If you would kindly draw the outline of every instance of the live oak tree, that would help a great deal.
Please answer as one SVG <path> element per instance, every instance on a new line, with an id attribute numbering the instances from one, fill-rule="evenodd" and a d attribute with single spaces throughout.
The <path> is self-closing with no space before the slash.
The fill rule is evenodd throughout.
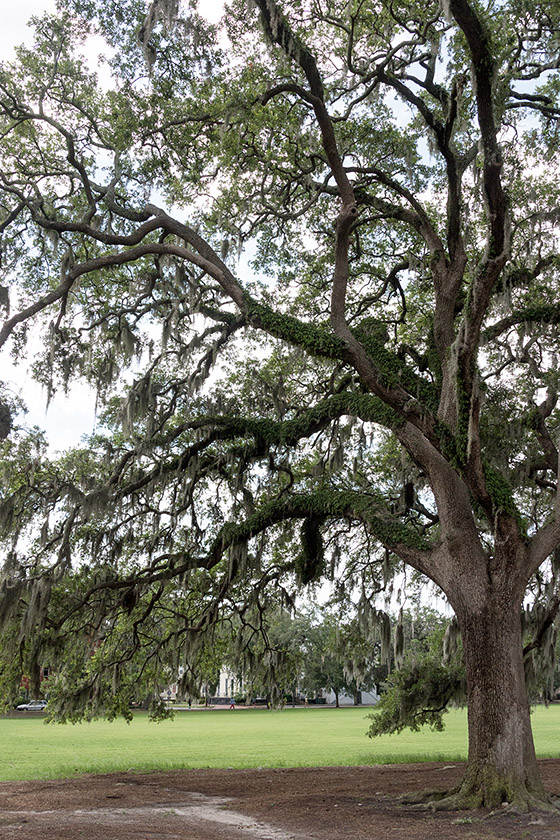
<path id="1" fill-rule="evenodd" d="M 289 600 L 295 589 L 329 576 L 341 585 L 344 564 L 361 572 L 364 620 L 380 618 L 370 601 L 399 563 L 438 584 L 455 611 L 464 649 L 469 717 L 469 761 L 463 783 L 445 805 L 552 807 L 539 777 L 531 731 L 523 657 L 552 644 L 560 536 L 558 473 L 558 280 L 560 31 L 557 0 L 430 1 L 343 0 L 231 3 L 220 30 L 171 0 L 106 2 L 64 0 L 58 17 L 36 21 L 37 43 L 0 72 L 0 220 L 5 318 L 0 341 L 18 355 L 34 347 L 41 328 L 45 349 L 34 356 L 34 372 L 50 394 L 82 376 L 97 389 L 101 431 L 82 446 L 49 460 L 40 435 L 14 426 L 3 446 L 2 524 L 6 549 L 0 608 L 5 628 L 3 681 L 15 683 L 19 665 L 32 673 L 47 660 L 56 673 L 60 700 L 90 715 L 114 702 L 128 661 L 155 671 L 174 656 L 193 668 L 218 623 L 232 614 L 249 632 L 259 632 L 268 601 Z M 103 37 L 109 48 L 100 80 L 88 72 L 78 39 L 89 32 Z M 547 596 L 530 638 L 523 635 L 522 609 L 528 584 Z"/>

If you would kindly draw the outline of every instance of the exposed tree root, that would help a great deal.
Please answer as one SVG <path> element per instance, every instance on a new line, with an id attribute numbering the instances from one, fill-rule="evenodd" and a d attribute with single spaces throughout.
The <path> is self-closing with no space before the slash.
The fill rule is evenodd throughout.
<path id="1" fill-rule="evenodd" d="M 560 810 L 560 799 L 556 800 L 549 796 L 543 797 L 535 795 L 525 789 L 517 792 L 515 796 L 509 801 L 505 796 L 497 801 L 495 791 L 491 797 L 481 789 L 475 790 L 462 786 L 446 791 L 425 791 L 404 795 L 398 799 L 401 804 L 409 805 L 416 810 L 447 811 L 459 811 L 483 809 L 492 809 L 490 816 L 494 813 L 519 813 L 540 812 L 557 814 Z M 499 807 L 499 811 L 494 810 Z"/>
<path id="2" fill-rule="evenodd" d="M 419 808 L 429 808 L 432 804 L 442 800 L 458 792 L 460 788 L 457 787 L 450 790 L 441 791 L 433 790 L 427 790 L 409 794 L 405 794 L 399 797 L 399 802 L 403 804 L 415 806 Z"/>

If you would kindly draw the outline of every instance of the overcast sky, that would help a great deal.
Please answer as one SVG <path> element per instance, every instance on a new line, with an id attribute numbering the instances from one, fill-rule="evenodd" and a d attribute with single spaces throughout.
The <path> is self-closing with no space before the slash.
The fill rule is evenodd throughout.
<path id="1" fill-rule="evenodd" d="M 29 42 L 32 38 L 32 31 L 27 25 L 31 16 L 41 14 L 45 11 L 53 11 L 55 7 L 55 0 L 10 0 L 6 0 L 2 15 L 2 24 L 0 28 L 0 54 L 3 60 L 11 57 L 13 46 L 25 42 Z"/>

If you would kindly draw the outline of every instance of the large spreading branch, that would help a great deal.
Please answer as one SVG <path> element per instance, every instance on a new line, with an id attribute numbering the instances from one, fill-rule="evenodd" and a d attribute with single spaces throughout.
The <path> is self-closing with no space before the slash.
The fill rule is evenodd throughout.
<path id="1" fill-rule="evenodd" d="M 358 203 L 338 146 L 333 122 L 325 103 L 324 87 L 315 58 L 294 33 L 274 0 L 257 0 L 265 30 L 271 42 L 278 44 L 288 57 L 302 70 L 309 85 L 309 93 L 304 93 L 303 98 L 311 104 L 315 113 L 328 163 L 337 186 L 341 204 L 337 219 L 334 249 L 334 267 L 331 296 L 331 323 L 335 334 L 345 343 L 344 357 L 355 369 L 372 392 L 394 409 L 402 413 L 429 436 L 433 444 L 437 446 L 437 436 L 434 431 L 433 423 L 427 415 L 426 405 L 416 405 L 405 391 L 399 388 L 389 389 L 383 385 L 378 371 L 370 355 L 348 326 L 346 314 L 347 285 L 350 275 L 349 254 L 351 233 L 358 216 Z M 437 238 L 425 214 L 419 214 L 417 205 L 413 221 L 419 226 L 433 246 Z"/>
<path id="2" fill-rule="evenodd" d="M 450 0 L 450 10 L 466 37 L 472 59 L 478 120 L 483 154 L 483 181 L 488 229 L 486 252 L 474 278 L 461 334 L 459 351 L 462 377 L 466 385 L 468 394 L 472 393 L 473 382 L 471 370 L 475 353 L 479 343 L 480 331 L 489 303 L 493 287 L 509 256 L 509 221 L 506 196 L 502 184 L 503 160 L 497 137 L 495 114 L 496 103 L 494 53 L 489 34 L 480 18 L 467 0 Z"/>

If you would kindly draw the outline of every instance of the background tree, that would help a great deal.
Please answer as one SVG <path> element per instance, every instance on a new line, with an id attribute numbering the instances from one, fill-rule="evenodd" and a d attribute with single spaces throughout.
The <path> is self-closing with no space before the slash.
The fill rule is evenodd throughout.
<path id="1" fill-rule="evenodd" d="M 243 626 L 235 636 L 229 656 L 232 668 L 241 668 L 243 685 L 253 687 L 253 694 L 264 695 L 269 699 L 295 703 L 297 699 L 322 697 L 324 690 L 335 693 L 335 703 L 338 708 L 341 692 L 357 698 L 360 691 L 371 691 L 380 677 L 379 661 L 380 645 L 376 643 L 377 629 L 374 625 L 366 636 L 361 631 L 356 619 L 334 614 L 326 607 L 304 605 L 293 614 L 285 610 L 277 612 L 269 610 L 266 617 L 266 627 L 257 635 Z"/>
<path id="2" fill-rule="evenodd" d="M 59 17 L 37 20 L 37 43 L 0 74 L 0 227 L 8 312 L 0 338 L 22 354 L 32 320 L 43 328 L 44 348 L 34 359 L 34 373 L 50 395 L 80 375 L 98 389 L 101 433 L 54 461 L 39 452 L 22 464 L 26 435 L 15 430 L 3 443 L 2 523 L 6 548 L 0 608 L 7 639 L 6 654 L 31 672 L 45 659 L 64 670 L 78 639 L 95 649 L 99 668 L 81 688 L 78 705 L 104 710 L 103 680 L 116 663 L 99 649 L 124 626 L 122 654 L 143 650 L 142 630 L 173 596 L 179 605 L 159 647 L 193 660 L 220 617 L 232 609 L 242 625 L 258 633 L 266 606 L 325 576 L 335 578 L 347 557 L 374 618 L 384 621 L 370 604 L 400 562 L 437 584 L 453 606 L 463 640 L 469 712 L 469 763 L 461 789 L 443 805 L 551 807 L 540 780 L 533 745 L 524 672 L 521 612 L 528 583 L 538 572 L 554 612 L 560 523 L 558 483 L 558 182 L 558 46 L 557 1 L 449 2 L 330 0 L 325 3 L 232 2 L 219 35 L 188 4 L 181 14 L 174 0 L 127 0 L 115 7 L 89 0 L 64 0 Z M 109 62 L 114 79 L 106 89 L 88 72 L 76 40 L 89 27 L 117 50 Z"/>
<path id="3" fill-rule="evenodd" d="M 322 632 L 323 642 L 320 659 L 317 665 L 317 682 L 321 681 L 324 687 L 335 693 L 336 705 L 339 705 L 340 694 L 344 693 L 353 697 L 356 704 L 362 702 L 361 692 L 377 691 L 380 680 L 386 676 L 387 669 L 381 662 L 382 651 L 381 637 L 381 628 L 376 620 L 367 625 L 361 624 L 357 616 L 347 613 L 341 615 L 339 611 L 325 610 L 323 614 Z"/>
<path id="4" fill-rule="evenodd" d="M 295 615 L 285 609 L 275 609 L 268 608 L 263 624 L 257 634 L 251 625 L 243 624 L 232 639 L 229 656 L 232 669 L 239 669 L 243 687 L 247 689 L 250 697 L 262 698 L 274 705 L 282 705 L 286 702 L 294 704 L 306 685 L 306 675 L 309 659 L 313 655 L 314 619 L 311 613 L 302 612 Z"/>

